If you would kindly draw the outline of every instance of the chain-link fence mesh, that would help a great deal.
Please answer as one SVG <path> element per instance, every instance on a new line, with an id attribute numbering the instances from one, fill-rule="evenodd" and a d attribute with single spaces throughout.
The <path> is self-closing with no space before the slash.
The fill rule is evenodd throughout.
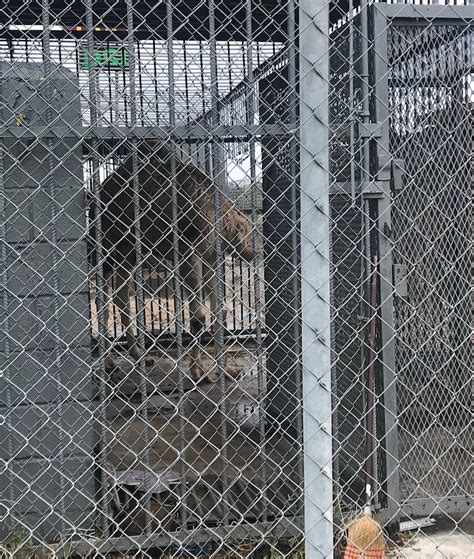
<path id="1" fill-rule="evenodd" d="M 346 523 L 368 505 L 385 528 L 393 556 L 451 556 L 469 556 L 468 525 L 472 494 L 472 341 L 470 273 L 472 162 L 472 21 L 468 6 L 298 1 L 181 1 L 42 2 L 4 2 L 0 12 L 0 218 L 2 323 L 0 349 L 0 555 L 106 555 L 282 557 L 339 555 L 344 545 Z M 443 518 L 443 538 L 420 529 Z M 398 531 L 419 535 L 416 551 Z"/>

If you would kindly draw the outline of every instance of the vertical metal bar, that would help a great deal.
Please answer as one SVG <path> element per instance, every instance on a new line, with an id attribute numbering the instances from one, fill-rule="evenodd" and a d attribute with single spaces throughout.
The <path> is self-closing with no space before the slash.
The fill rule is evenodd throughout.
<path id="1" fill-rule="evenodd" d="M 221 196 L 223 165 L 221 159 L 221 147 L 213 136 L 211 144 L 212 172 L 213 182 L 213 197 L 215 213 L 214 227 L 216 260 L 216 289 L 217 305 L 215 321 L 215 337 L 214 350 L 219 380 L 219 387 L 221 395 L 219 406 L 222 418 L 220 428 L 221 442 L 223 501 L 223 518 L 224 524 L 228 524 L 229 520 L 228 491 L 228 482 L 227 431 L 227 417 L 226 378 L 224 366 L 224 339 L 223 316 L 223 288 L 224 284 L 223 271 L 223 256 L 221 232 Z M 209 33 L 210 55 L 211 83 L 211 125 L 215 126 L 219 123 L 218 82 L 215 19 L 215 0 L 209 0 Z"/>
<path id="2" fill-rule="evenodd" d="M 294 322 L 293 329 L 295 360 L 295 380 L 298 393 L 298 401 L 302 402 L 302 378 L 301 361 L 295 357 L 301 355 L 301 324 L 299 319 L 300 305 L 299 296 L 301 289 L 298 270 L 299 262 L 298 230 L 297 226 L 298 220 L 298 198 L 297 193 L 298 183 L 297 179 L 298 173 L 297 163 L 298 149 L 296 137 L 292 137 L 290 141 L 290 171 L 292 179 L 291 190 L 291 220 L 294 225 L 291 235 L 293 278 L 292 276 Z M 292 125 L 297 122 L 298 115 L 297 106 L 298 102 L 296 72 L 297 68 L 296 49 L 295 0 L 288 0 L 288 73 L 289 95 L 289 120 Z M 299 444 L 303 443 L 303 417 L 301 411 L 296 415 L 297 429 L 299 436 Z M 303 483 L 303 462 L 300 458 L 297 463 L 299 483 Z"/>
<path id="3" fill-rule="evenodd" d="M 163 287 L 162 286 L 162 277 L 164 282 L 167 279 L 164 275 L 162 270 L 158 268 L 157 276 L 158 282 L 157 286 L 158 290 L 158 311 L 159 329 L 159 333 L 162 334 L 164 322 L 163 317 L 163 310 L 162 299 L 161 295 Z M 166 286 L 164 286 L 164 290 L 166 291 Z"/>
<path id="4" fill-rule="evenodd" d="M 160 118 L 159 115 L 159 105 L 158 82 L 157 60 L 156 45 L 156 39 L 154 36 L 152 39 L 152 49 L 153 57 L 152 55 L 153 63 L 153 77 L 155 97 L 155 106 L 156 116 L 155 121 L 158 126 Z"/>
<path id="5" fill-rule="evenodd" d="M 168 280 L 169 273 L 167 267 L 164 272 L 165 278 L 165 295 L 166 317 L 166 325 L 170 333 L 171 333 L 176 329 L 174 321 L 171 320 L 170 299 L 170 294 Z"/>
<path id="6" fill-rule="evenodd" d="M 332 438 L 331 419 L 331 380 L 330 299 L 329 295 L 330 275 L 329 248 L 330 223 L 329 212 L 329 155 L 328 151 L 329 75 L 329 4 L 323 0 L 299 0 L 299 12 L 300 156 L 301 219 L 302 346 L 304 471 L 305 532 L 305 555 L 307 559 L 333 558 Z"/>
<path id="7" fill-rule="evenodd" d="M 206 114 L 207 110 L 206 101 L 206 82 L 204 72 L 204 67 L 203 46 L 203 42 L 199 40 L 199 51 L 200 61 L 201 87 L 202 109 L 202 114 Z M 205 150 L 207 153 L 207 146 Z M 206 163 L 208 158 L 206 157 Z"/>
<path id="8" fill-rule="evenodd" d="M 393 519 L 399 514 L 400 494 L 400 481 L 398 437 L 398 414 L 395 357 L 395 335 L 393 311 L 394 307 L 394 287 L 392 281 L 392 256 L 393 248 L 389 233 L 392 227 L 391 212 L 390 171 L 379 169 L 378 179 L 384 186 L 384 197 L 378 201 L 378 213 L 383 223 L 379 223 L 379 259 L 380 295 L 381 307 L 380 311 L 381 325 L 383 385 L 384 389 L 383 397 L 385 432 L 385 456 L 386 462 L 388 507 Z M 378 6 L 374 6 L 374 81 L 376 85 L 375 106 L 377 122 L 389 122 L 389 90 L 387 65 L 388 57 L 388 45 L 387 20 Z M 378 139 L 378 154 L 386 156 L 390 149 L 388 129 L 388 125 L 382 137 Z"/>
<path id="9" fill-rule="evenodd" d="M 107 75 L 107 83 L 109 94 L 109 100 L 108 98 L 109 106 L 109 110 L 110 124 L 114 123 L 113 122 L 114 115 L 113 111 L 114 103 L 112 88 L 112 74 L 114 74 L 117 72 L 110 72 L 110 58 L 108 62 Z M 107 39 L 107 52 L 110 52 L 110 39 Z"/>
<path id="10" fill-rule="evenodd" d="M 94 138 L 91 142 L 92 163 L 91 186 L 93 197 L 93 202 L 96 208 L 95 222 L 95 252 L 97 260 L 96 265 L 96 297 L 97 305 L 96 309 L 98 322 L 98 347 L 99 351 L 97 373 L 99 388 L 99 403 L 97 412 L 99 427 L 99 448 L 97 461 L 102 489 L 100 500 L 100 505 L 102 516 L 99 520 L 104 536 L 109 535 L 109 504 L 107 487 L 106 462 L 106 403 L 105 362 L 107 348 L 107 330 L 108 326 L 105 322 L 107 303 L 105 289 L 106 289 L 103 271 L 104 256 L 103 249 L 103 239 L 101 219 L 102 206 L 100 201 L 99 162 L 97 156 L 97 142 Z M 86 0 L 85 4 L 86 14 L 86 39 L 87 43 L 86 52 L 88 60 L 89 95 L 90 120 L 91 126 L 98 126 L 96 79 L 96 71 L 94 62 L 94 48 L 92 0 Z"/>
<path id="11" fill-rule="evenodd" d="M 140 184 L 138 172 L 138 145 L 136 139 L 132 138 L 131 142 L 132 152 L 132 174 L 133 196 L 135 248 L 136 265 L 135 270 L 135 276 L 137 307 L 137 336 L 139 348 L 139 357 L 136 367 L 140 377 L 139 390 L 141 399 L 139 412 L 144 427 L 142 436 L 143 448 L 141 455 L 144 465 L 144 470 L 148 473 L 150 468 L 149 449 L 147 397 L 147 383 L 145 365 L 145 323 L 144 290 L 141 220 L 140 193 Z M 133 13 L 133 0 L 126 0 L 127 38 L 127 53 L 129 64 L 130 118 L 130 125 L 133 130 L 137 124 L 136 87 L 136 66 Z M 149 476 L 145 475 L 145 495 L 144 499 L 145 519 L 145 529 L 147 536 L 151 533 L 150 484 Z"/>
<path id="12" fill-rule="evenodd" d="M 111 317 L 112 315 L 112 340 L 115 341 L 122 335 L 124 326 L 120 325 L 120 332 L 119 334 L 118 319 L 118 312 L 114 304 L 113 304 L 111 296 L 115 291 L 117 287 L 117 280 L 114 274 L 111 279 L 110 286 L 105 286 L 105 303 L 106 307 L 112 310 Z M 108 321 L 105 325 L 105 331 L 108 338 L 110 337 Z"/>
<path id="13" fill-rule="evenodd" d="M 266 436 L 265 430 L 266 420 L 265 402 L 266 398 L 266 385 L 264 375 L 262 333 L 262 309 L 260 296 L 259 255 L 255 259 L 255 266 L 249 272 L 253 277 L 255 313 L 256 354 L 257 366 L 257 384 L 259 408 L 258 427 L 261 459 L 262 463 L 261 470 L 261 477 L 259 481 L 262 493 L 262 519 L 265 523 L 268 518 L 267 511 L 265 506 L 267 498 L 266 491 L 267 479 Z M 254 124 L 257 109 L 256 105 L 253 60 L 252 0 L 246 0 L 246 57 L 247 61 L 246 76 L 246 122 L 249 127 Z M 249 144 L 251 191 L 251 218 L 253 227 L 252 232 L 252 249 L 256 255 L 258 247 L 257 237 L 258 233 L 257 226 L 258 219 L 257 202 L 256 165 L 256 150 L 255 137 L 251 136 Z"/>
<path id="14" fill-rule="evenodd" d="M 129 116 L 128 109 L 129 105 L 128 104 L 127 95 L 126 72 L 124 68 L 122 70 L 123 93 L 120 97 L 123 101 L 124 109 L 124 122 L 125 126 L 129 126 Z M 129 74 L 129 80 L 130 78 L 130 72 Z"/>
<path id="15" fill-rule="evenodd" d="M 178 404 L 180 452 L 180 490 L 181 504 L 180 510 L 182 527 L 186 528 L 187 517 L 186 494 L 187 467 L 186 462 L 186 437 L 185 432 L 186 424 L 184 404 L 184 378 L 182 366 L 183 346 L 183 317 L 182 284 L 179 267 L 180 263 L 179 244 L 178 197 L 178 186 L 176 178 L 176 155 L 174 142 L 172 143 L 170 164 L 171 168 L 170 182 L 172 194 L 172 219 L 173 241 L 173 281 L 175 308 L 177 351 L 177 366 L 179 374 L 178 383 L 178 393 L 179 397 Z M 166 14 L 167 32 L 166 40 L 167 44 L 169 95 L 169 122 L 172 133 L 176 124 L 175 113 L 175 92 L 173 26 L 173 7 L 172 0 L 167 0 L 166 4 L 167 16 Z"/>
<path id="16" fill-rule="evenodd" d="M 140 92 L 139 90 L 140 108 L 140 115 L 141 125 L 145 127 L 145 121 L 144 100 L 143 77 L 143 71 L 141 57 L 141 44 L 139 40 L 137 40 L 138 75 L 139 81 L 139 86 Z"/>
<path id="17" fill-rule="evenodd" d="M 369 297 L 370 305 L 369 310 L 370 314 L 368 340 L 368 347 L 369 355 L 367 371 L 366 389 L 365 446 L 365 457 L 364 468 L 366 488 L 371 486 L 371 490 L 366 493 L 366 504 L 370 505 L 374 488 L 376 471 L 374 468 L 374 451 L 375 447 L 374 440 L 375 433 L 374 429 L 375 423 L 375 368 L 377 360 L 376 347 L 377 303 L 378 273 L 378 257 L 375 255 L 371 258 L 372 264 L 370 279 L 370 292 Z"/>
<path id="18" fill-rule="evenodd" d="M 54 352 L 57 386 L 59 396 L 57 406 L 58 420 L 57 418 L 59 443 L 58 445 L 59 479 L 60 493 L 59 497 L 60 523 L 62 532 L 65 526 L 65 508 L 64 497 L 66 493 L 64 473 L 64 451 L 63 406 L 66 396 L 62 379 L 62 368 L 63 354 L 57 342 L 60 338 L 59 321 L 59 311 L 60 307 L 58 299 L 60 293 L 58 271 L 58 256 L 57 213 L 56 209 L 57 191 L 57 186 L 54 176 L 54 149 L 56 140 L 48 137 L 46 141 L 48 151 L 47 158 L 48 178 L 46 182 L 52 201 L 50 207 L 50 220 L 52 225 L 51 234 L 51 243 L 54 248 L 52 255 L 53 278 L 52 282 L 55 295 L 53 299 L 53 306 L 55 319 L 53 329 L 56 340 Z M 43 62 L 45 81 L 45 98 L 47 103 L 46 112 L 46 122 L 51 123 L 55 120 L 53 116 L 52 105 L 53 99 L 51 55 L 51 40 L 49 10 L 49 0 L 42 0 L 42 40 Z"/>
<path id="19" fill-rule="evenodd" d="M 229 84 L 228 91 L 232 91 L 232 59 L 230 47 L 230 41 L 227 41 L 227 56 L 228 76 Z M 232 111 L 232 105 L 230 110 Z"/>
<path id="20" fill-rule="evenodd" d="M 368 0 L 361 0 L 360 5 L 360 13 L 361 29 L 360 33 L 361 39 L 361 52 L 362 74 L 360 75 L 361 83 L 362 111 L 361 116 L 362 123 L 370 123 L 369 92 L 369 51 L 368 28 Z M 362 145 L 362 158 L 361 179 L 362 183 L 370 181 L 370 152 L 369 139 L 366 137 L 361 139 Z"/>
<path id="21" fill-rule="evenodd" d="M 245 267 L 246 271 L 247 279 L 247 306 L 248 312 L 247 314 L 248 318 L 247 323 L 247 327 L 250 327 L 252 318 L 250 310 L 252 309 L 252 270 L 251 266 L 247 264 Z"/>
<path id="22" fill-rule="evenodd" d="M 13 62 L 15 58 L 15 44 L 14 40 L 10 37 L 8 37 L 7 40 L 7 46 L 10 62 Z"/>
<path id="23" fill-rule="evenodd" d="M 119 80 L 119 76 L 118 71 L 114 71 L 114 107 L 115 119 L 114 123 L 116 126 L 120 126 L 120 101 Z"/>
<path id="24" fill-rule="evenodd" d="M 240 294 L 239 298 L 240 302 L 240 317 L 241 323 L 240 325 L 242 331 L 244 327 L 244 294 L 243 271 L 243 264 L 242 259 L 239 259 L 239 286 Z"/>
<path id="25" fill-rule="evenodd" d="M 3 373 L 6 382 L 5 395 L 7 410 L 12 410 L 12 393 L 10 379 L 10 322 L 9 310 L 10 308 L 8 284 L 8 268 L 7 259 L 9 252 L 7 248 L 6 229 L 5 225 L 6 221 L 5 201 L 6 201 L 4 176 L 5 178 L 4 159 L 5 145 L 3 137 L 0 140 L 0 251 L 1 273 L 0 277 L 3 288 L 1 289 L 2 299 L 1 319 L 2 329 L 2 338 L 4 346 L 2 365 Z M 8 434 L 6 445 L 8 456 L 13 457 L 14 454 L 12 436 L 13 431 L 12 418 L 13 414 L 7 413 L 5 419 Z M 12 470 L 13 465 L 12 461 L 7 469 L 7 476 L 9 481 L 8 494 L 8 505 L 11 506 L 15 503 L 14 486 L 14 478 Z M 5 122 L 3 111 L 3 107 L 6 107 L 3 91 L 3 66 L 0 62 L 0 109 L 1 123 Z M 16 528 L 13 524 L 10 528 L 12 534 Z"/>
<path id="26" fill-rule="evenodd" d="M 235 296 L 235 291 L 236 279 L 235 268 L 236 262 L 235 258 L 232 258 L 231 263 L 231 273 L 233 290 L 232 303 L 232 323 L 234 333 L 236 330 L 236 319 L 237 305 L 238 303 Z"/>
<path id="27" fill-rule="evenodd" d="M 108 59 L 107 78 L 108 88 L 109 100 L 108 98 L 109 106 L 109 111 L 110 123 L 113 124 L 113 110 L 114 102 L 113 98 L 112 81 L 112 76 L 113 72 L 111 72 L 110 67 L 110 59 Z M 110 52 L 110 39 L 107 38 L 106 44 L 107 46 L 107 52 Z"/>
<path id="28" fill-rule="evenodd" d="M 348 22 L 349 28 L 349 71 L 348 75 L 349 83 L 349 104 L 350 110 L 349 114 L 350 124 L 350 182 L 351 190 L 352 206 L 355 206 L 356 200 L 355 169 L 355 130 L 354 113 L 355 109 L 354 88 L 354 33 L 353 0 L 349 0 L 349 18 Z"/>
<path id="29" fill-rule="evenodd" d="M 157 280 L 156 270 L 150 270 L 148 276 L 148 282 L 150 290 L 152 295 L 150 299 L 150 312 L 151 328 L 151 332 L 152 336 L 156 336 L 155 322 L 156 312 L 155 308 L 156 304 L 156 298 L 155 296 L 157 284 L 156 278 Z"/>
<path id="30" fill-rule="evenodd" d="M 191 113 L 189 99 L 189 80 L 188 76 L 187 53 L 187 42 L 183 40 L 183 56 L 184 70 L 185 88 L 186 110 L 186 120 L 187 124 L 190 124 L 191 118 Z"/>

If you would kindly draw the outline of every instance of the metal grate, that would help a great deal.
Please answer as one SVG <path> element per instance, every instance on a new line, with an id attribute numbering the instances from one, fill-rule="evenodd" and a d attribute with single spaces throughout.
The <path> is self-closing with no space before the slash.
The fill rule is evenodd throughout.
<path id="1" fill-rule="evenodd" d="M 389 34 L 390 56 L 391 149 L 395 157 L 404 162 L 403 189 L 395 191 L 394 218 L 395 259 L 402 267 L 406 289 L 395 301 L 395 318 L 397 333 L 397 360 L 400 435 L 401 491 L 405 499 L 467 494 L 470 490 L 468 438 L 466 430 L 469 424 L 472 389 L 470 368 L 470 254 L 472 213 L 471 200 L 471 126 L 472 86 L 467 63 L 471 55 L 472 35 L 467 27 L 455 25 L 438 25 L 420 29 L 394 25 Z M 413 474 L 420 473 L 424 481 L 421 485 Z"/>

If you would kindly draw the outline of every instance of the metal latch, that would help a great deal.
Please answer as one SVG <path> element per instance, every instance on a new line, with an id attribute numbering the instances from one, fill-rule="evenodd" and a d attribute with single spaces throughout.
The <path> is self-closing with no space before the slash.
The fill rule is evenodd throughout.
<path id="1" fill-rule="evenodd" d="M 408 284 L 407 280 L 408 270 L 406 265 L 398 264 L 393 264 L 393 282 L 395 289 L 395 293 L 397 296 L 405 298 L 408 297 Z"/>
<path id="2" fill-rule="evenodd" d="M 392 168 L 393 186 L 395 190 L 401 190 L 403 187 L 403 177 L 405 173 L 405 163 L 403 159 L 392 159 Z"/>

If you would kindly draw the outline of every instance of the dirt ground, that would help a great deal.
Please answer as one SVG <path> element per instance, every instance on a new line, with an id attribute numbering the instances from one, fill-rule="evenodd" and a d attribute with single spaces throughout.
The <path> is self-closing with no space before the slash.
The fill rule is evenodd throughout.
<path id="1" fill-rule="evenodd" d="M 474 559 L 474 512 L 463 519 L 459 519 L 456 523 L 451 520 L 438 520 L 436 525 L 417 534 L 403 547 L 389 554 L 389 558 L 418 559 Z"/>

